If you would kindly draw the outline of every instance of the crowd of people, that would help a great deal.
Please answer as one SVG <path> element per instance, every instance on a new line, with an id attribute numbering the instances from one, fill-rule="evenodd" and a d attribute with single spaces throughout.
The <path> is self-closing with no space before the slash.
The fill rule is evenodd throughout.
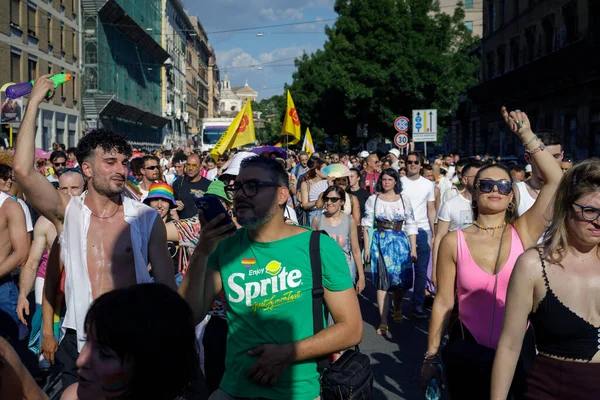
<path id="1" fill-rule="evenodd" d="M 36 159 L 34 137 L 37 109 L 54 85 L 43 77 L 36 81 L 23 118 L 14 155 L 2 154 L 0 175 L 0 283 L 0 397 L 10 399 L 143 399 L 320 399 L 318 357 L 328 357 L 331 363 L 362 340 L 363 323 L 358 298 L 368 284 L 375 288 L 379 317 L 376 333 L 387 338 L 390 322 L 400 324 L 407 318 L 430 319 L 429 336 L 421 373 L 423 389 L 445 377 L 451 399 L 583 399 L 600 390 L 600 304 L 596 289 L 600 286 L 600 160 L 592 159 L 576 163 L 564 156 L 559 136 L 551 131 L 533 132 L 526 114 L 520 110 L 500 112 L 508 127 L 524 144 L 526 166 L 505 163 L 499 158 L 452 154 L 428 160 L 415 152 L 313 153 L 270 147 L 231 151 L 217 157 L 189 148 L 151 152 L 132 148 L 122 136 L 101 128 L 85 135 L 76 148 L 64 150 L 58 144 L 47 160 Z M 309 246 L 312 230 L 327 232 L 319 237 L 324 294 L 326 329 L 315 334 L 313 323 L 313 287 Z M 412 290 L 410 316 L 403 315 L 403 302 Z"/>

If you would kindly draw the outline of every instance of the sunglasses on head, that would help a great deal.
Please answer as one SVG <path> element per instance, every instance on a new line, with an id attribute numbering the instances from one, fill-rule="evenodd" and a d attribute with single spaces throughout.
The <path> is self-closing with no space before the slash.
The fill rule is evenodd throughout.
<path id="1" fill-rule="evenodd" d="M 513 187 L 511 182 L 507 180 L 497 180 L 485 179 L 478 181 L 476 187 L 483 193 L 490 193 L 494 190 L 494 186 L 498 188 L 498 193 L 502 195 L 508 195 L 513 191 Z"/>
<path id="2" fill-rule="evenodd" d="M 82 172 L 81 168 L 62 168 L 56 172 L 58 173 L 56 174 L 60 175 L 69 172 L 73 172 L 82 173 Z"/>
<path id="3" fill-rule="evenodd" d="M 333 203 L 336 203 L 341 200 L 340 199 L 339 197 L 323 197 L 324 204 L 330 201 Z"/>

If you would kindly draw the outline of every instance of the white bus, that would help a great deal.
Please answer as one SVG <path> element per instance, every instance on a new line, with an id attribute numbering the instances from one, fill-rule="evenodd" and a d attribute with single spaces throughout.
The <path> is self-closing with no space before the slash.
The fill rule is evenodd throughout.
<path id="1" fill-rule="evenodd" d="M 212 150 L 218 141 L 233 121 L 233 118 L 205 118 L 201 119 L 198 146 L 202 152 Z"/>

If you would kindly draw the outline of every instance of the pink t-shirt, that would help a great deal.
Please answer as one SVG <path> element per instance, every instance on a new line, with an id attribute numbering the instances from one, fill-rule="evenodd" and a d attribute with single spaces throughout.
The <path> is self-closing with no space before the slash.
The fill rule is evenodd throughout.
<path id="1" fill-rule="evenodd" d="M 467 329 L 471 332 L 478 344 L 496 349 L 503 323 L 507 290 L 508 284 L 517 259 L 525 250 L 515 229 L 511 226 L 511 247 L 508 259 L 498 274 L 498 282 L 495 300 L 493 295 L 495 276 L 481 269 L 475 262 L 472 257 L 463 234 L 461 230 L 457 230 L 458 247 L 457 258 L 457 289 L 459 309 L 459 317 Z M 494 319 L 492 323 L 492 310 L 495 302 Z M 497 249 L 490 249 L 496 256 Z M 491 341 L 490 340 L 490 324 L 492 328 Z"/>

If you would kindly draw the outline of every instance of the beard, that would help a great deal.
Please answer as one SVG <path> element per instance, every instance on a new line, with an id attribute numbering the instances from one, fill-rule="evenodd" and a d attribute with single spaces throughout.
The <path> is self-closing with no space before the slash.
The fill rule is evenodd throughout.
<path id="1" fill-rule="evenodd" d="M 276 196 L 274 196 L 272 200 L 267 204 L 271 204 L 271 207 L 263 212 L 263 210 L 259 210 L 250 202 L 244 202 L 242 203 L 247 209 L 253 211 L 247 215 L 241 215 L 236 211 L 236 218 L 238 223 L 242 226 L 246 228 L 251 230 L 256 229 L 262 226 L 271 221 L 276 214 L 278 210 L 278 206 L 275 202 Z"/>
<path id="2" fill-rule="evenodd" d="M 96 192 L 107 197 L 112 197 L 123 193 L 125 184 L 125 180 L 122 176 L 118 176 L 119 178 L 123 178 L 124 180 L 122 184 L 116 184 L 112 186 L 110 179 L 117 176 L 113 176 L 106 180 L 100 180 L 97 176 L 93 176 L 90 181 L 92 186 Z"/>

